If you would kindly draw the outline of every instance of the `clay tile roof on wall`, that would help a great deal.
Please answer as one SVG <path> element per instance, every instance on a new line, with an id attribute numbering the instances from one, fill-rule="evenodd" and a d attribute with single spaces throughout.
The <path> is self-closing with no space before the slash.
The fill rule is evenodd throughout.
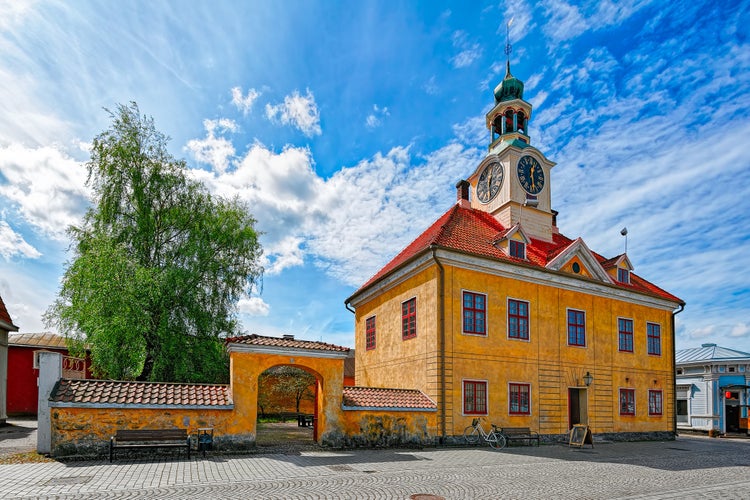
<path id="1" fill-rule="evenodd" d="M 7 309 L 1 297 L 0 298 L 0 328 L 3 328 L 9 331 L 18 331 L 18 327 L 14 325 Z"/>
<path id="2" fill-rule="evenodd" d="M 208 384 L 192 384 L 122 381 L 113 381 L 82 379 L 61 379 L 50 396 L 50 401 L 54 403 L 75 403 L 79 404 L 112 405 L 132 404 L 137 405 L 214 406 L 229 406 L 233 404 L 228 385 Z"/>
<path id="3" fill-rule="evenodd" d="M 498 235 L 505 234 L 506 228 L 489 213 L 479 210 L 462 207 L 456 204 L 381 269 L 351 296 L 344 302 L 349 303 L 353 298 L 378 281 L 432 247 L 443 248 L 482 257 L 546 269 L 547 264 L 575 242 L 559 233 L 553 233 L 551 242 L 531 238 L 531 242 L 526 248 L 527 260 L 511 257 L 495 245 Z M 646 293 L 682 304 L 682 300 L 651 283 L 631 273 L 631 284 L 617 283 L 613 286 L 618 286 L 642 293 Z M 607 261 L 602 256 L 593 254 L 600 263 Z"/>
<path id="4" fill-rule="evenodd" d="M 295 339 L 290 335 L 283 337 L 270 337 L 253 334 L 251 335 L 227 338 L 225 344 L 233 344 L 288 348 L 323 351 L 341 352 L 345 353 L 351 349 L 350 348 L 322 342 Z"/>
<path id="5" fill-rule="evenodd" d="M 411 409 L 418 409 L 433 410 L 437 409 L 437 404 L 421 391 L 410 389 L 396 389 L 352 386 L 354 387 L 343 387 L 343 405 L 347 407 L 386 408 Z"/>
<path id="6" fill-rule="evenodd" d="M 62 349 L 68 349 L 64 337 L 53 333 L 45 332 L 47 333 L 15 333 L 9 334 L 8 341 L 9 345 L 29 347 L 40 347 Z"/>

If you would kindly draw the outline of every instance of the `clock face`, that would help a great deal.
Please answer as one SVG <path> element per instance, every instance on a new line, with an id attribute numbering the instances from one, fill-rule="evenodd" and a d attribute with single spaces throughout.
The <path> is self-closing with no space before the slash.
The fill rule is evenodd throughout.
<path id="1" fill-rule="evenodd" d="M 517 173 L 519 181 L 524 190 L 533 195 L 538 194 L 543 189 L 545 182 L 545 177 L 544 170 L 536 159 L 527 155 L 520 158 L 517 165 Z"/>
<path id="2" fill-rule="evenodd" d="M 496 197 L 499 192 L 503 182 L 504 173 L 503 166 L 498 162 L 492 162 L 484 168 L 479 177 L 476 189 L 478 200 L 482 203 L 487 203 Z"/>

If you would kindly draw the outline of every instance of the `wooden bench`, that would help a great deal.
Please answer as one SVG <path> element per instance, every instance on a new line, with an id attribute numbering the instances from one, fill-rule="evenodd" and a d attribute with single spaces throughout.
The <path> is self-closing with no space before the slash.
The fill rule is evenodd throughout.
<path id="1" fill-rule="evenodd" d="M 299 414 L 296 412 L 280 412 L 279 414 L 279 418 L 281 422 L 285 422 L 288 420 L 292 420 L 297 419 Z"/>
<path id="2" fill-rule="evenodd" d="M 536 440 L 536 445 L 539 446 L 540 442 L 540 438 L 539 434 L 528 427 L 504 427 L 499 430 L 506 438 L 507 441 L 525 441 L 531 446 L 531 441 Z"/>
<path id="3" fill-rule="evenodd" d="M 142 429 L 138 430 L 117 430 L 115 436 L 110 437 L 110 463 L 114 458 L 114 453 L 115 449 L 180 448 L 186 449 L 188 460 L 190 456 L 191 443 L 186 429 Z"/>

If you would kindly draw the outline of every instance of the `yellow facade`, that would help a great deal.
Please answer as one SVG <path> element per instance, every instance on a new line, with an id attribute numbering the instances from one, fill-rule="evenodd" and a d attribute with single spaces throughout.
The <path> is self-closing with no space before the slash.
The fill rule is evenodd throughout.
<path id="1" fill-rule="evenodd" d="M 527 426 L 545 435 L 564 435 L 571 425 L 569 390 L 577 391 L 580 402 L 580 421 L 590 425 L 594 433 L 656 433 L 673 431 L 673 351 L 672 310 L 666 305 L 646 305 L 599 290 L 595 293 L 586 292 L 587 282 L 581 281 L 578 290 L 532 279 L 522 279 L 497 273 L 444 264 L 439 267 L 433 263 L 397 285 L 356 305 L 356 384 L 371 386 L 420 389 L 438 403 L 438 419 L 444 422 L 446 436 L 459 436 L 475 415 L 463 412 L 463 381 L 468 380 L 486 381 L 488 396 L 486 418 L 499 426 Z M 464 290 L 486 295 L 487 327 L 485 336 L 463 333 L 462 298 Z M 508 338 L 508 298 L 529 303 L 529 340 Z M 508 383 L 530 384 L 530 411 L 528 415 L 512 415 L 509 410 Z M 585 311 L 585 347 L 569 346 L 567 336 L 567 309 Z M 417 337 L 403 341 L 401 329 L 401 302 L 417 297 Z M 619 351 L 618 318 L 632 319 L 633 323 L 633 352 Z M 646 322 L 661 325 L 661 356 L 647 355 Z M 619 394 L 621 388 L 635 390 L 635 415 L 620 415 Z M 648 390 L 662 390 L 662 415 L 650 415 L 648 409 Z M 365 320 L 376 317 L 376 347 L 369 351 L 365 344 Z M 444 355 L 441 354 L 441 315 L 444 319 Z M 584 376 L 587 372 L 594 378 L 589 387 L 585 385 Z"/>

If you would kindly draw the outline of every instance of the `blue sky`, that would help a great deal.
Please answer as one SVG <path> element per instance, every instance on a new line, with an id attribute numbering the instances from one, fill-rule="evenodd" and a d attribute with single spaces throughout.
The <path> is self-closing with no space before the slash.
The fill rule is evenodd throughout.
<path id="1" fill-rule="evenodd" d="M 677 317 L 678 349 L 712 342 L 750 352 L 750 192 L 748 142 L 750 135 L 750 5 L 746 2 L 655 1 L 525 2 L 270 1 L 218 2 L 87 2 L 17 1 L 0 4 L 0 268 L 0 293 L 21 332 L 46 331 L 41 315 L 54 299 L 69 252 L 65 229 L 79 220 L 90 200 L 84 177 L 89 144 L 111 121 L 105 109 L 134 100 L 171 139 L 169 150 L 215 193 L 247 200 L 263 234 L 265 275 L 261 292 L 240 301 L 240 318 L 247 332 L 269 335 L 292 333 L 301 338 L 353 346 L 353 317 L 342 301 L 455 202 L 455 182 L 470 175 L 486 152 L 489 137 L 483 117 L 493 104 L 492 91 L 504 74 L 505 25 L 511 18 L 512 72 L 526 83 L 524 98 L 535 107 L 529 129 L 532 143 L 557 163 L 551 178 L 553 204 L 562 234 L 583 238 L 591 249 L 609 258 L 625 250 L 620 228 L 628 226 L 628 254 L 636 273 L 684 299 L 688 307 Z"/>

